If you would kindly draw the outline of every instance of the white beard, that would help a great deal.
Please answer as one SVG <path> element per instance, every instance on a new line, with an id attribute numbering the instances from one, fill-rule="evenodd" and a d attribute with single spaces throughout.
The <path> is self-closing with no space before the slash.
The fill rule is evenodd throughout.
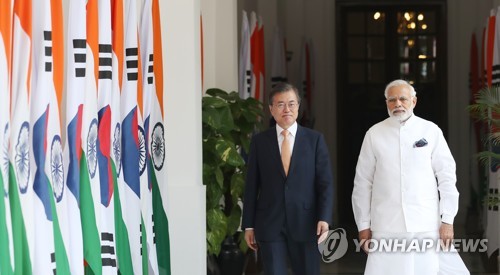
<path id="1" fill-rule="evenodd" d="M 413 114 L 412 110 L 405 110 L 405 112 L 398 115 L 393 114 L 388 108 L 387 110 L 390 117 L 395 119 L 399 121 L 400 123 L 405 121 Z"/>

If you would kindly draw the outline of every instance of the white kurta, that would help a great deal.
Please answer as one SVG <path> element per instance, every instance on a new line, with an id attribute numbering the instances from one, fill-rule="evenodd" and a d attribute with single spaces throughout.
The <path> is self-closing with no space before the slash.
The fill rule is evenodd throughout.
<path id="1" fill-rule="evenodd" d="M 431 122 L 413 115 L 404 124 L 391 117 L 371 127 L 366 133 L 359 156 L 353 190 L 352 201 L 355 220 L 359 231 L 370 228 L 373 233 L 373 238 L 405 238 L 409 239 L 426 237 L 439 238 L 438 232 L 441 221 L 452 224 L 458 209 L 458 200 L 459 194 L 456 188 L 455 162 L 442 133 L 438 126 Z M 439 274 L 447 274 L 441 270 L 445 265 L 440 263 L 440 253 L 429 251 L 425 253 L 398 253 L 376 252 L 369 253 L 365 274 Z M 469 274 L 459 256 L 455 253 L 446 261 L 461 267 L 462 272 L 457 274 Z"/>
<path id="2" fill-rule="evenodd" d="M 357 226 L 360 231 L 369 228 L 373 231 L 390 232 L 426 232 L 439 230 L 440 221 L 452 224 L 458 209 L 458 192 L 456 188 L 455 163 L 441 130 L 433 123 L 413 115 L 403 124 L 391 117 L 371 127 L 367 132 L 364 139 L 357 164 L 352 197 L 353 210 Z"/>

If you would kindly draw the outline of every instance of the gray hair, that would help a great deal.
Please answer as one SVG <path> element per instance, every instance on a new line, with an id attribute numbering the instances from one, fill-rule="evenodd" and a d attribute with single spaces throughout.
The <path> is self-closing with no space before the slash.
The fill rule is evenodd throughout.
<path id="1" fill-rule="evenodd" d="M 279 82 L 274 85 L 271 91 L 268 96 L 268 104 L 271 105 L 273 104 L 273 99 L 276 94 L 283 93 L 290 91 L 294 92 L 297 98 L 299 105 L 301 101 L 301 100 L 299 92 L 297 88 L 293 85 L 289 83 L 285 82 Z"/>
<path id="2" fill-rule="evenodd" d="M 416 96 L 416 92 L 413 86 L 406 81 L 407 80 L 398 79 L 396 80 L 394 80 L 387 85 L 385 89 L 384 94 L 385 98 L 387 98 L 389 89 L 393 87 L 402 86 L 407 86 L 411 93 L 412 97 L 414 97 Z"/>

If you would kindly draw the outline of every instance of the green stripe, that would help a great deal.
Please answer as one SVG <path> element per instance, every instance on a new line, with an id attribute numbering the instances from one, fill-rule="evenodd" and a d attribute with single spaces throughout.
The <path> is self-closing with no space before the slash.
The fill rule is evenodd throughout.
<path id="1" fill-rule="evenodd" d="M 150 176 L 152 183 L 152 194 L 153 212 L 154 228 L 155 232 L 157 257 L 159 272 L 159 274 L 163 274 L 170 275 L 171 273 L 170 252 L 169 229 L 168 223 L 168 219 L 163 206 L 163 203 L 159 187 L 153 165 L 150 157 Z"/>
<path id="2" fill-rule="evenodd" d="M 30 258 L 29 247 L 26 234 L 26 228 L 24 222 L 18 190 L 18 185 L 16 179 L 16 177 L 12 163 L 9 163 L 9 181 L 10 199 L 11 213 L 13 237 L 14 253 L 14 274 L 32 274 L 32 267 Z"/>
<path id="3" fill-rule="evenodd" d="M 118 267 L 119 273 L 124 275 L 129 274 L 133 274 L 133 270 L 128 231 L 123 219 L 122 213 L 120 196 L 117 181 L 116 167 L 114 161 L 111 161 L 112 167 L 112 171 L 114 183 L 114 203 L 115 227 L 116 247 Z"/>
<path id="4" fill-rule="evenodd" d="M 10 242 L 8 234 L 7 225 L 7 213 L 5 201 L 4 196 L 4 181 L 2 176 L 0 173 L 0 245 L 0 261 L 0 274 L 5 274 L 9 275 L 13 273 L 11 265 L 9 248 L 10 246 Z"/>
<path id="5" fill-rule="evenodd" d="M 57 274 L 70 274 L 69 259 L 68 261 L 67 253 L 62 236 L 59 223 L 58 218 L 55 200 L 53 195 L 49 195 L 52 210 L 53 224 L 54 244 L 55 248 L 56 268 Z M 47 178 L 49 194 L 53 194 L 52 186 Z"/>
<path id="6" fill-rule="evenodd" d="M 80 165 L 81 166 L 80 173 L 80 212 L 82 225 L 82 229 L 84 252 L 84 258 L 88 265 L 85 268 L 85 274 L 93 274 L 102 275 L 102 265 L 100 243 L 99 233 L 96 222 L 95 212 L 90 183 L 88 168 L 86 160 L 86 156 L 83 152 L 82 155 Z"/>

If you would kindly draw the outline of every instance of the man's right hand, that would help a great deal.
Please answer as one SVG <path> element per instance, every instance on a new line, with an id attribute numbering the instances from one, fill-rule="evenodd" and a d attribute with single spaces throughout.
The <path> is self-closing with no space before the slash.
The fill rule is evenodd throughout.
<path id="1" fill-rule="evenodd" d="M 250 248 L 255 251 L 257 251 L 258 247 L 257 243 L 256 243 L 254 231 L 253 229 L 248 229 L 250 230 L 245 230 L 245 240 L 249 248 Z"/>
<path id="2" fill-rule="evenodd" d="M 366 252 L 364 253 L 368 253 L 369 247 L 369 243 L 372 237 L 372 234 L 370 229 L 365 229 L 359 232 L 359 240 L 361 244 L 362 249 Z"/>

